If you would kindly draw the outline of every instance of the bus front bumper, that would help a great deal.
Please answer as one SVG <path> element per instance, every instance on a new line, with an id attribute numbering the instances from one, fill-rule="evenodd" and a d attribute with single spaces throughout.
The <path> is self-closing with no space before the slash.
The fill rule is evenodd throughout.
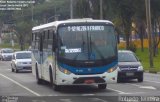
<path id="1" fill-rule="evenodd" d="M 56 78 L 57 78 L 56 83 L 54 84 L 59 85 L 92 85 L 103 84 L 112 83 L 116 83 L 117 81 L 117 70 L 113 71 L 115 72 L 110 73 L 106 72 L 102 74 L 86 75 L 76 75 L 72 73 L 73 74 L 68 75 L 64 74 L 65 73 L 59 72 L 59 73 Z"/>

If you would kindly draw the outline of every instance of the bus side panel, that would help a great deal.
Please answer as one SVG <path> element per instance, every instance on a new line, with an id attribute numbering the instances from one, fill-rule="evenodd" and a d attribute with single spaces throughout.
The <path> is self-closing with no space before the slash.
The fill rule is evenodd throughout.
<path id="1" fill-rule="evenodd" d="M 37 76 L 36 75 L 36 62 L 37 64 L 39 59 L 40 60 L 38 57 L 39 55 L 39 51 L 37 50 L 32 50 L 32 71 L 33 75 Z"/>
<path id="2" fill-rule="evenodd" d="M 44 80 L 45 80 L 49 82 L 50 82 L 50 69 L 51 67 L 53 81 L 54 82 L 55 76 L 54 72 L 55 74 L 55 68 L 54 70 L 55 66 L 55 58 L 54 51 L 53 54 L 51 54 L 52 52 L 49 51 L 47 54 L 48 57 L 46 58 L 43 64 L 43 66 L 44 76 L 43 74 Z"/>

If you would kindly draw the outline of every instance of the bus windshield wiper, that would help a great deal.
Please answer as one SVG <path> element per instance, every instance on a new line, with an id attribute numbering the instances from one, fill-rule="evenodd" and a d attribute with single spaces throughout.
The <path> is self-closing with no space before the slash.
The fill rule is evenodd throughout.
<path id="1" fill-rule="evenodd" d="M 84 49 L 85 43 L 83 35 L 82 36 L 82 42 L 81 46 L 82 50 L 80 51 L 84 52 Z M 77 58 L 80 54 L 79 52 L 73 59 L 76 60 Z"/>

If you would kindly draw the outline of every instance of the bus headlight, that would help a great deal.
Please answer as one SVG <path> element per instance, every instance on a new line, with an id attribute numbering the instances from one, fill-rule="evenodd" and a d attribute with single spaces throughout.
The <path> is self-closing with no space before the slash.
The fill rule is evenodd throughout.
<path id="1" fill-rule="evenodd" d="M 69 75 L 70 74 L 72 73 L 66 69 L 63 68 L 59 66 L 59 70 L 65 74 Z"/>
<path id="2" fill-rule="evenodd" d="M 138 71 L 143 71 L 143 66 L 139 66 L 138 69 Z"/>
<path id="3" fill-rule="evenodd" d="M 117 68 L 117 66 L 111 68 L 106 72 L 110 73 L 116 70 Z"/>

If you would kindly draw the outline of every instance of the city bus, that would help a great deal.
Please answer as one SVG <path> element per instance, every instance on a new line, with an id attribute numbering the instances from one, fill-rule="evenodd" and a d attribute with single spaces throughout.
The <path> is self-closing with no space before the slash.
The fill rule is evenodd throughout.
<path id="1" fill-rule="evenodd" d="M 38 26 L 32 27 L 32 47 L 31 45 L 32 53 L 32 72 L 36 77 L 38 85 L 45 81 L 49 82 L 53 86 L 54 90 L 58 90 L 62 88 L 61 86 L 70 85 L 94 85 L 101 89 L 106 89 L 108 83 L 115 83 L 117 80 L 117 64 L 118 62 L 117 39 L 114 26 L 112 22 L 107 20 L 97 20 L 87 18 L 83 19 L 72 19 L 61 21 L 56 21 Z"/>

